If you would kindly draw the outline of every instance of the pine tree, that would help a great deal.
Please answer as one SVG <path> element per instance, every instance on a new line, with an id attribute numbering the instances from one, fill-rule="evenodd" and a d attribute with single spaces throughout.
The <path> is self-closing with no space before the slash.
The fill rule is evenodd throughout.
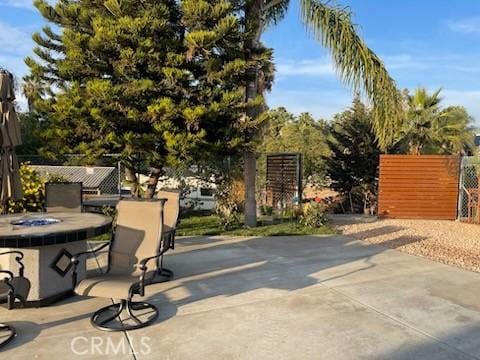
<path id="1" fill-rule="evenodd" d="M 43 29 L 43 34 L 35 34 L 34 39 L 38 46 L 34 50 L 40 61 L 27 58 L 32 77 L 45 95 L 35 101 L 35 109 L 50 121 L 50 126 L 44 134 L 48 144 L 46 152 L 51 154 L 75 152 L 85 154 L 86 161 L 93 162 L 105 153 L 119 153 L 131 183 L 138 185 L 136 175 L 139 161 L 146 162 L 152 169 L 146 196 L 152 197 L 159 177 L 165 165 L 186 164 L 208 158 L 214 153 L 222 156 L 236 151 L 244 145 L 243 130 L 257 124 L 246 121 L 240 116 L 250 104 L 244 104 L 243 92 L 245 73 L 252 64 L 245 60 L 242 50 L 243 32 L 235 10 L 228 1 L 205 1 L 145 0 L 140 3 L 134 0 L 64 0 L 51 7 L 46 0 L 36 0 L 35 4 L 46 19 L 62 29 L 59 35 L 48 27 Z M 268 63 L 272 54 L 266 50 L 260 61 Z"/>
<path id="2" fill-rule="evenodd" d="M 330 135 L 327 141 L 331 151 L 331 155 L 326 157 L 327 175 L 331 182 L 331 187 L 342 194 L 349 198 L 351 194 L 352 190 L 356 191 L 360 190 L 364 198 L 376 189 L 379 158 L 381 152 L 372 126 L 371 115 L 371 111 L 356 97 L 353 102 L 351 108 L 342 113 L 337 115 L 330 127 Z"/>
<path id="3" fill-rule="evenodd" d="M 177 26 L 179 14 L 175 1 L 171 0 L 143 2 L 141 6 L 134 0 L 102 0 L 60 1 L 51 7 L 46 0 L 36 0 L 35 5 L 46 19 L 61 29 L 61 33 L 55 33 L 51 27 L 45 27 L 42 34 L 34 34 L 33 38 L 37 45 L 34 51 L 41 61 L 27 58 L 26 62 L 31 70 L 31 77 L 48 91 L 47 95 L 35 101 L 35 108 L 49 120 L 49 129 L 44 133 L 47 146 L 45 150 L 49 155 L 72 153 L 85 154 L 87 162 L 91 162 L 106 153 L 119 153 L 133 184 L 137 185 L 135 170 L 138 160 L 145 160 L 157 168 L 163 163 L 165 138 L 158 133 L 149 111 L 154 101 L 163 106 L 166 112 L 182 101 L 182 85 L 189 82 L 188 73 L 182 69 L 182 44 Z M 164 132 L 173 132 L 167 128 Z"/>
<path id="4" fill-rule="evenodd" d="M 264 125 L 265 117 L 252 118 L 244 115 L 248 112 L 265 106 L 263 98 L 259 96 L 249 102 L 245 102 L 245 89 L 247 85 L 249 71 L 262 69 L 262 86 L 270 89 L 273 79 L 272 50 L 263 47 L 250 57 L 245 57 L 243 44 L 249 35 L 244 32 L 242 15 L 238 10 L 242 8 L 232 0 L 182 0 L 182 23 L 185 27 L 187 52 L 195 82 L 191 100 L 195 102 L 196 114 L 202 114 L 203 118 L 200 125 L 205 131 L 205 137 L 197 160 L 209 163 L 215 168 L 215 164 L 223 164 L 226 157 L 235 157 L 247 147 L 251 148 L 255 146 L 245 134 L 255 132 Z"/>

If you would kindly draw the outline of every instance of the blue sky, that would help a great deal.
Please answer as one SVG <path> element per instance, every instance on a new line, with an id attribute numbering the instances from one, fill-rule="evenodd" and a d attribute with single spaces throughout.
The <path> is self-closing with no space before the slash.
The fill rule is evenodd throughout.
<path id="1" fill-rule="evenodd" d="M 391 1 L 367 0 L 342 0 L 341 4 L 350 5 L 359 31 L 369 45 L 383 60 L 399 87 L 413 89 L 418 86 L 424 86 L 430 89 L 443 88 L 444 105 L 464 105 L 480 126 L 480 2 L 471 0 L 403 0 Z M 300 20 L 300 11 L 296 0 L 291 0 L 291 6 L 286 18 L 279 24 L 266 32 L 263 39 L 267 46 L 274 48 L 277 71 L 274 88 L 268 96 L 269 106 L 283 106 L 295 113 L 307 111 L 318 117 L 328 118 L 347 107 L 351 100 L 351 90 L 341 84 L 332 67 L 328 53 L 306 31 Z M 31 4 L 31 0 L 0 0 L 0 66 L 6 67 L 21 78 L 27 71 L 22 59 L 32 51 L 31 33 L 40 30 L 44 22 Z M 25 104 L 24 99 L 19 99 L 21 104 Z"/>

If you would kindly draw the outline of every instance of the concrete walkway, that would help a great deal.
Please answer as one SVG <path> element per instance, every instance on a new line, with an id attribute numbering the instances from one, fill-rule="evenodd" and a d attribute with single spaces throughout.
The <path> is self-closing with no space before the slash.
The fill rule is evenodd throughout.
<path id="1" fill-rule="evenodd" d="M 110 302 L 106 299 L 91 299 L 76 297 L 48 308 L 8 311 L 0 308 L 0 319 L 16 326 L 19 332 L 17 339 L 1 354 L 0 358 L 31 359 L 82 359 L 100 358 L 123 359 L 434 359 L 480 359 L 480 274 L 463 270 L 341 236 L 242 238 L 184 238 L 177 241 L 177 249 L 167 257 L 167 266 L 176 271 L 176 280 L 148 287 L 147 299 L 160 309 L 160 319 L 150 327 L 126 333 L 104 333 L 92 328 L 88 320 L 92 312 Z"/>

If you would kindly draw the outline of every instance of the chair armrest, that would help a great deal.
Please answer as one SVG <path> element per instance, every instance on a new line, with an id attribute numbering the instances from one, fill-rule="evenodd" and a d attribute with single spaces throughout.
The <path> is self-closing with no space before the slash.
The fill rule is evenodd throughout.
<path id="1" fill-rule="evenodd" d="M 79 258 L 84 255 L 91 254 L 93 254 L 106 247 L 110 245 L 110 242 L 108 242 L 93 250 L 89 251 L 81 252 L 73 255 L 71 259 L 72 269 L 72 280 L 73 288 L 75 288 L 77 284 L 77 267 L 79 263 Z"/>
<path id="2" fill-rule="evenodd" d="M 24 254 L 20 251 L 15 250 L 13 251 L 9 251 L 0 253 L 0 255 L 12 254 L 14 253 L 19 255 L 20 259 L 23 259 Z"/>
<path id="3" fill-rule="evenodd" d="M 163 255 L 164 254 L 162 251 L 161 253 L 157 253 L 157 254 L 143 259 L 139 262 L 139 266 L 141 270 L 145 269 L 146 271 L 147 267 L 146 264 L 150 261 Z"/>
<path id="4" fill-rule="evenodd" d="M 14 287 L 12 286 L 11 281 L 14 277 L 14 275 L 11 271 L 5 270 L 0 270 L 0 274 L 5 274 L 9 276 L 1 279 L 0 278 L 0 282 L 4 282 L 5 284 L 9 289 L 8 294 L 7 292 L 6 298 L 8 302 L 8 308 L 11 309 L 13 305 L 12 304 L 12 296 L 14 295 L 15 291 Z M 5 299 L 2 296 L 2 300 Z"/>
<path id="5" fill-rule="evenodd" d="M 79 256 L 80 257 L 84 255 L 91 254 L 95 253 L 111 244 L 108 242 L 106 243 L 105 243 L 99 247 L 93 250 L 82 252 L 77 253 L 72 256 L 71 261 L 74 264 L 78 264 L 79 260 Z"/>
<path id="6" fill-rule="evenodd" d="M 162 253 L 156 253 L 158 254 L 142 259 L 139 263 L 139 267 L 142 272 L 139 278 L 139 286 L 140 284 L 139 290 L 139 294 L 140 296 L 144 296 L 145 281 L 145 276 L 148 269 L 147 263 L 152 260 L 160 257 L 163 256 L 164 252 L 160 252 Z"/>
<path id="7" fill-rule="evenodd" d="M 10 271 L 6 270 L 0 270 L 0 274 L 4 274 L 8 275 L 8 279 L 6 276 L 6 278 L 0 279 L 0 281 L 5 281 L 8 285 L 8 282 L 12 280 L 14 278 L 14 274 Z"/>
<path id="8" fill-rule="evenodd" d="M 19 265 L 19 276 L 22 277 L 24 276 L 24 265 L 22 261 L 24 257 L 24 256 L 23 252 L 16 250 L 12 251 L 9 251 L 0 253 L 0 255 L 14 254 L 18 255 L 15 258 L 16 261 Z M 13 278 L 13 273 L 9 272 L 12 276 Z M 2 270 L 5 271 L 7 270 Z"/>

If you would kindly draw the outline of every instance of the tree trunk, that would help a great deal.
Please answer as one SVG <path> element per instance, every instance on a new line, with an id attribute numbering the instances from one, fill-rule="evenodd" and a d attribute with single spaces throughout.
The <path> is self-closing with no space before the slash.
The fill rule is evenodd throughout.
<path id="1" fill-rule="evenodd" d="M 145 196 L 145 197 L 149 199 L 153 199 L 154 195 L 155 195 L 158 182 L 159 178 L 162 174 L 162 172 L 161 168 L 152 168 L 151 170 L 149 179 L 147 189 Z"/>
<path id="2" fill-rule="evenodd" d="M 126 179 L 130 185 L 130 190 L 132 197 L 137 198 L 139 197 L 139 189 L 140 191 L 138 178 L 135 172 L 135 170 L 129 167 L 125 167 L 125 175 Z"/>
<path id="3" fill-rule="evenodd" d="M 244 173 L 245 195 L 245 225 L 248 227 L 257 227 L 257 214 L 256 191 L 256 155 L 254 151 L 250 150 L 246 150 L 244 153 Z M 257 78 L 255 75 L 254 79 L 247 84 L 246 95 L 246 101 L 253 100 L 258 94 Z M 257 117 L 257 110 L 249 108 L 246 115 L 252 118 Z M 251 134 L 247 134 L 247 141 L 251 140 Z"/>
<path id="4" fill-rule="evenodd" d="M 257 226 L 256 182 L 256 156 L 254 151 L 249 149 L 244 152 L 244 172 L 245 194 L 245 225 L 249 227 L 253 227 Z M 263 26 L 261 12 L 261 6 L 258 2 L 254 1 L 247 5 L 245 14 L 247 25 L 247 31 L 255 34 L 244 42 L 245 61 L 249 61 L 254 50 L 260 46 L 260 39 Z M 258 71 L 255 69 L 246 74 L 245 102 L 253 101 L 259 95 L 258 78 Z M 255 119 L 258 115 L 259 109 L 247 108 L 246 116 Z M 245 136 L 247 143 L 252 140 L 253 134 L 246 133 Z"/>
<path id="5" fill-rule="evenodd" d="M 257 226 L 256 191 L 256 154 L 253 152 L 244 152 L 244 172 L 245 194 L 245 225 L 249 227 L 253 227 Z"/>

